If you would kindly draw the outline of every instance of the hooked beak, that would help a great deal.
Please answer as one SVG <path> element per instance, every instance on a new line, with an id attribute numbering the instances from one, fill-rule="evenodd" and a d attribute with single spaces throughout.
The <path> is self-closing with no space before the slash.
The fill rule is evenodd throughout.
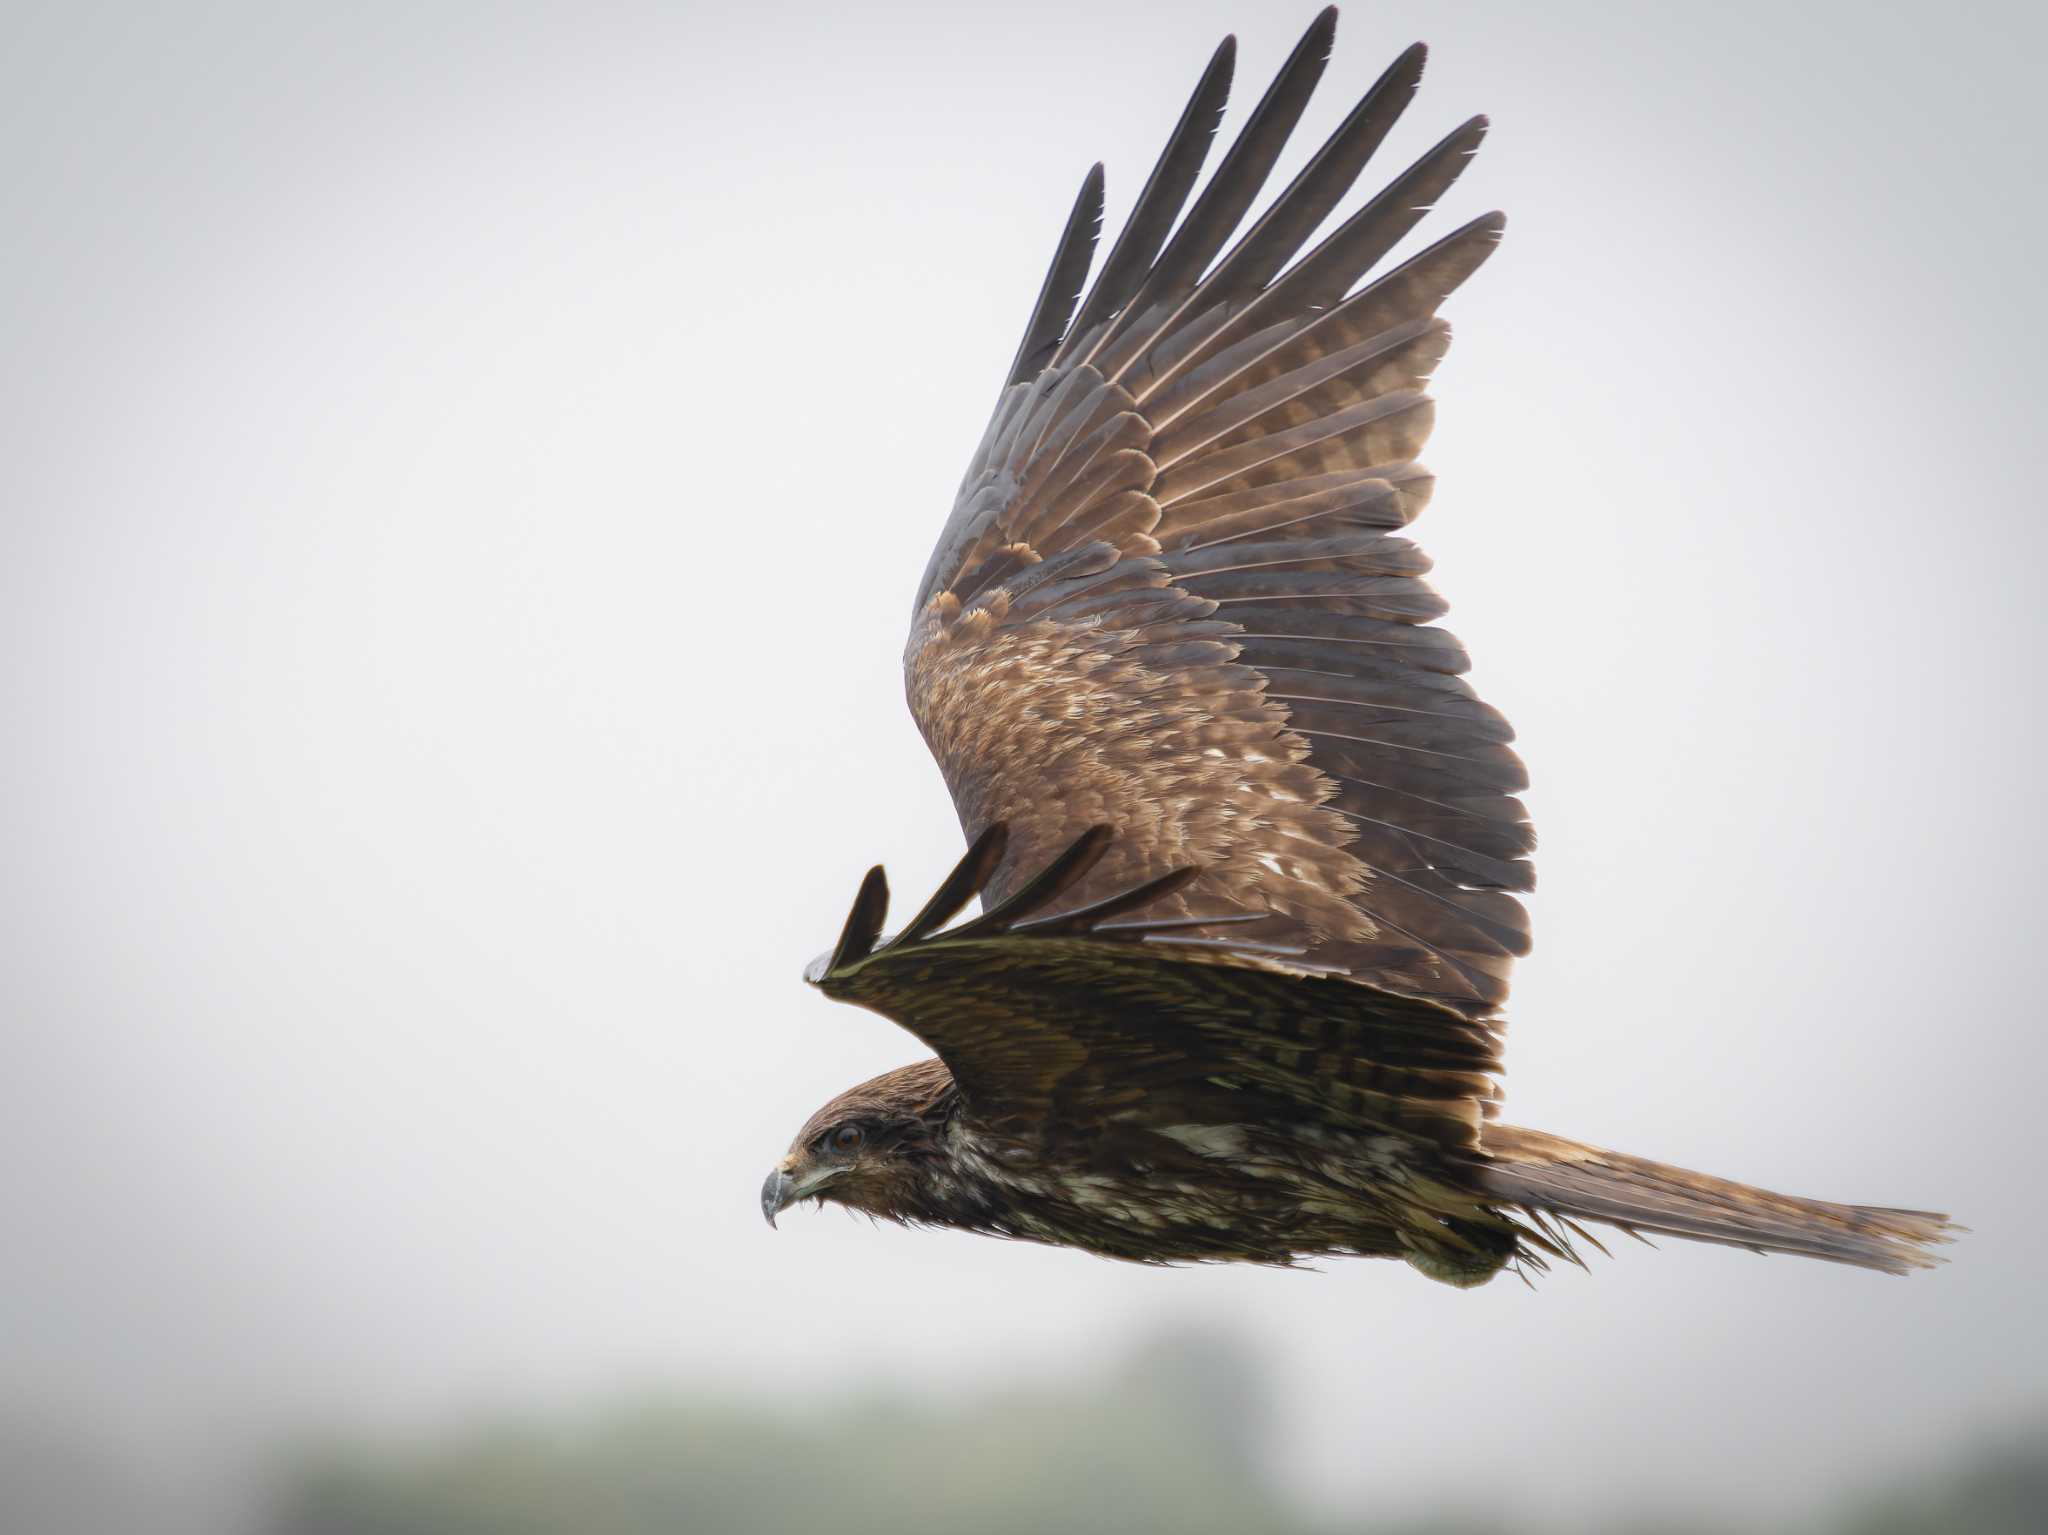
<path id="1" fill-rule="evenodd" d="M 776 1225 L 776 1216 L 798 1197 L 794 1192 L 795 1182 L 785 1169 L 778 1167 L 769 1174 L 762 1188 L 761 1206 L 768 1225 L 773 1229 Z"/>
<path id="2" fill-rule="evenodd" d="M 802 1199 L 813 1196 L 823 1186 L 831 1182 L 845 1171 L 845 1167 L 833 1165 L 804 1168 L 799 1164 L 799 1172 L 792 1174 L 789 1163 L 796 1158 L 794 1153 L 769 1174 L 763 1186 L 761 1202 L 764 1215 L 771 1228 L 775 1227 L 777 1214 Z"/>

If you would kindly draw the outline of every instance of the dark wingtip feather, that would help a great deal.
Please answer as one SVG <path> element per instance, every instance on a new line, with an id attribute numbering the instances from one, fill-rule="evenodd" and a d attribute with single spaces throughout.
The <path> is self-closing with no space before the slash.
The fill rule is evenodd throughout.
<path id="1" fill-rule="evenodd" d="M 1078 883 L 1105 855 L 1114 837 L 1113 827 L 1099 823 L 1088 829 L 1039 873 L 979 919 L 958 929 L 954 936 L 978 935 L 986 932 L 1007 930 L 1015 921 L 1034 912 Z"/>
<path id="2" fill-rule="evenodd" d="M 999 820 L 986 827 L 919 913 L 890 941 L 889 948 L 913 944 L 939 930 L 973 898 L 981 893 L 1002 861 L 1008 845 L 1008 826 Z"/>
<path id="3" fill-rule="evenodd" d="M 1117 320 L 1089 358 L 1113 378 L 1153 340 L 1148 328 L 1160 318 L 1153 308 L 1163 302 L 1168 313 L 1177 309 L 1239 225 L 1263 185 L 1321 77 L 1330 54 L 1336 16 L 1334 6 L 1320 14 L 1303 35 L 1244 124 L 1218 168 Z M 1152 317 L 1139 327 L 1138 316 Z"/>
<path id="4" fill-rule="evenodd" d="M 1199 307 L 1216 302 L 1238 304 L 1268 285 L 1341 200 L 1416 95 L 1428 54 L 1425 45 L 1413 44 L 1388 66 L 1288 187 L 1237 241 L 1219 265 L 1203 279 L 1193 302 Z"/>
<path id="5" fill-rule="evenodd" d="M 867 957 L 872 951 L 886 918 L 889 896 L 885 872 L 881 864 L 872 867 L 863 880 L 827 966 L 828 973 Z"/>
<path id="6" fill-rule="evenodd" d="M 1224 114 L 1234 77 L 1237 39 L 1229 34 L 1214 51 L 1084 302 L 1066 331 L 1069 340 L 1100 334 L 1103 325 L 1127 302 L 1145 278 L 1189 196 Z"/>
<path id="7" fill-rule="evenodd" d="M 1006 382 L 1006 388 L 1034 377 L 1056 349 L 1075 311 L 1094 254 L 1104 211 L 1105 169 L 1100 160 L 1091 167 L 1076 198 L 1049 267 Z"/>
<path id="8" fill-rule="evenodd" d="M 1235 911 L 1213 915 L 1129 917 L 1192 884 L 1202 873 L 1199 865 L 1185 865 L 1080 907 L 1033 916 L 1085 878 L 1106 854 L 1116 835 L 1107 824 L 1093 826 L 1015 893 L 974 920 L 949 931 L 940 930 L 972 896 L 982 893 L 1008 851 L 1008 825 L 997 821 L 984 830 L 918 915 L 875 953 L 888 953 L 934 939 L 957 940 L 1001 933 L 1038 937 L 1107 935 L 1133 941 L 1171 932 L 1271 920 L 1270 911 Z M 869 875 L 839 948 L 818 976 L 863 958 L 869 952 L 859 935 L 879 927 L 886 892 L 879 867 Z"/>

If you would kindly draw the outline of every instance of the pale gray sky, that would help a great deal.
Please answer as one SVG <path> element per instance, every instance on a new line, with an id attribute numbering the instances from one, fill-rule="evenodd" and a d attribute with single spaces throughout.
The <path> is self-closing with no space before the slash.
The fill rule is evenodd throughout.
<path id="1" fill-rule="evenodd" d="M 897 661 L 909 599 L 1083 170 L 1103 157 L 1119 218 L 1220 34 L 1241 34 L 1238 117 L 1314 11 L 1310 4 L 1098 1 L 1063 6 L 12 6 L 1 62 L 0 525 L 1 892 L 0 1371 L 6 1406 L 169 1458 L 233 1455 L 311 1421 L 390 1423 L 673 1376 L 807 1395 L 865 1383 L 953 1390 L 988 1369 L 1050 1372 L 1167 1319 L 1233 1326 L 1271 1353 L 1290 1406 L 1289 1462 L 1319 1491 L 1405 1508 L 1441 1486 L 1509 1488 L 1566 1522 L 1658 1491 L 1773 1515 L 2048 1401 L 2039 1100 L 2041 533 L 2039 7 L 2013 5 L 1388 3 L 1350 7 L 1295 163 L 1408 40 L 1436 50 L 1388 167 L 1480 109 L 1495 132 L 1427 236 L 1492 205 L 1510 211 L 1507 245 L 1448 311 L 1460 338 L 1439 378 L 1438 497 L 1419 528 L 1484 690 L 1520 727 L 1542 841 L 1537 937 L 1511 1006 L 1509 1118 L 1806 1194 L 1951 1209 L 1975 1229 L 1947 1270 L 1910 1281 L 1673 1244 L 1523 1287 L 1453 1293 L 1392 1264 L 1295 1273 L 1136 1270 L 1077 1255 L 809 1216 L 762 1228 L 759 1176 L 819 1100 L 918 1047 L 799 985 L 870 861 L 918 895 L 956 856 L 957 825 L 900 700 Z"/>

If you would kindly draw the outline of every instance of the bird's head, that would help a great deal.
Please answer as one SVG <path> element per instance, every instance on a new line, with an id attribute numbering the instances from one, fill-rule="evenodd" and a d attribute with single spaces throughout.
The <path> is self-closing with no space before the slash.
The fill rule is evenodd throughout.
<path id="1" fill-rule="evenodd" d="M 799 1200 L 812 1197 L 894 1220 L 923 1219 L 930 1203 L 929 1173 L 938 1154 L 938 1138 L 956 1099 L 952 1078 L 940 1060 L 931 1059 L 884 1074 L 836 1096 L 809 1119 L 762 1186 L 762 1209 L 771 1227 L 780 1212 Z"/>

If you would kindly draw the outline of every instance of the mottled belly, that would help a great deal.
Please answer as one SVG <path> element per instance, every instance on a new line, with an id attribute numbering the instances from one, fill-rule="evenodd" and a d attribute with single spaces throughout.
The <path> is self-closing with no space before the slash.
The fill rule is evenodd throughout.
<path id="1" fill-rule="evenodd" d="M 1049 1157 L 1022 1168 L 996 1155 L 983 1163 L 989 1183 L 1006 1191 L 1012 1235 L 1145 1263 L 1248 1261 L 1281 1265 L 1316 1256 L 1397 1255 L 1404 1250 L 1397 1234 L 1402 1143 L 1390 1138 L 1328 1135 L 1282 1140 L 1241 1126 L 1182 1126 L 1154 1132 L 1172 1143 L 1171 1154 L 1152 1159 Z"/>

